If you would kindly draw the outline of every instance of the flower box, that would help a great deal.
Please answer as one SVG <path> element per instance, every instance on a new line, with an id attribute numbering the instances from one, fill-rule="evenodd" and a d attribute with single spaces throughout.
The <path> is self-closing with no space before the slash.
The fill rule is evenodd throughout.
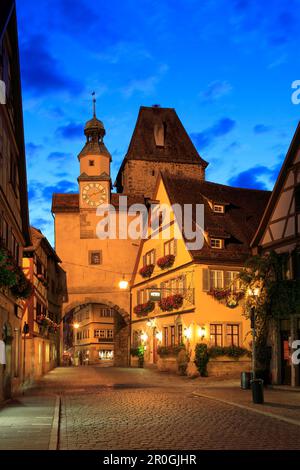
<path id="1" fill-rule="evenodd" d="M 219 302 L 223 302 L 230 308 L 235 308 L 238 304 L 240 300 L 244 297 L 244 293 L 243 291 L 239 291 L 235 292 L 230 289 L 212 289 L 207 293 L 212 296 Z"/>
<path id="2" fill-rule="evenodd" d="M 134 307 L 134 312 L 137 316 L 141 317 L 146 316 L 153 311 L 155 307 L 155 303 L 151 301 L 149 301 L 143 304 L 139 304 Z"/>
<path id="3" fill-rule="evenodd" d="M 160 307 L 162 311 L 171 311 L 176 310 L 182 307 L 183 303 L 183 296 L 179 294 L 175 294 L 162 299 L 161 300 L 159 304 Z"/>
<path id="4" fill-rule="evenodd" d="M 175 261 L 175 256 L 173 255 L 167 255 L 158 259 L 157 262 L 158 267 L 159 267 L 163 270 L 172 267 Z"/>
<path id="5" fill-rule="evenodd" d="M 152 265 L 146 265 L 142 267 L 139 271 L 139 273 L 143 278 L 147 278 L 151 277 L 152 274 L 154 270 L 154 264 L 150 264 Z"/>

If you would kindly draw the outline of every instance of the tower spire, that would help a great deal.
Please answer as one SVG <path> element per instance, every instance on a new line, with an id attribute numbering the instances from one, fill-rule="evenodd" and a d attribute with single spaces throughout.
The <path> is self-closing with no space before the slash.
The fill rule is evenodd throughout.
<path id="1" fill-rule="evenodd" d="M 92 92 L 93 102 L 93 117 L 96 118 L 96 95 L 95 91 Z"/>

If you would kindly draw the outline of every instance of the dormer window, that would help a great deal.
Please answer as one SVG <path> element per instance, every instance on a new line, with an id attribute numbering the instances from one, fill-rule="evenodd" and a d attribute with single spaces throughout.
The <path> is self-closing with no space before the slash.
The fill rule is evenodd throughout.
<path id="1" fill-rule="evenodd" d="M 225 211 L 225 206 L 221 204 L 214 204 L 213 207 L 213 211 L 216 213 L 222 213 L 222 215 Z"/>
<path id="2" fill-rule="evenodd" d="M 222 249 L 223 247 L 223 239 L 215 238 L 211 238 L 210 240 L 210 244 L 211 248 L 218 249 Z"/>

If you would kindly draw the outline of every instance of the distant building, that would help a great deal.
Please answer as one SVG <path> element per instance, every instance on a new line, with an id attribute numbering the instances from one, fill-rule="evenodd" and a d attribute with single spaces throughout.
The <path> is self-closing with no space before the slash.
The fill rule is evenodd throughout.
<path id="1" fill-rule="evenodd" d="M 254 253 L 265 254 L 273 250 L 279 253 L 288 255 L 286 266 L 282 268 L 283 279 L 294 284 L 298 283 L 298 291 L 300 287 L 300 170 L 300 123 L 297 128 L 273 190 L 272 194 L 252 243 Z M 295 312 L 291 316 L 274 320 L 269 337 L 269 344 L 272 348 L 271 369 L 272 383 L 279 384 L 300 385 L 300 376 L 299 365 L 292 363 L 291 357 L 293 352 L 292 346 L 293 340 L 300 340 L 300 315 Z"/>
<path id="2" fill-rule="evenodd" d="M 24 249 L 23 266 L 25 274 L 33 286 L 33 291 L 32 295 L 25 305 L 23 321 L 28 324 L 29 328 L 25 342 L 25 353 L 26 357 L 23 366 L 25 369 L 25 378 L 24 382 L 28 385 L 55 367 L 60 364 L 60 358 L 62 355 L 62 345 L 60 340 L 62 329 L 62 306 L 67 294 L 65 273 L 60 266 L 60 260 L 46 238 L 38 229 L 31 227 L 31 233 L 32 245 Z M 23 342 L 23 354 L 24 352 L 24 340 Z"/>
<path id="3" fill-rule="evenodd" d="M 243 315 L 243 301 L 241 288 L 237 277 L 245 261 L 251 254 L 250 243 L 270 195 L 267 191 L 240 189 L 168 173 L 162 171 L 153 198 L 158 204 L 169 206 L 176 204 L 183 209 L 185 204 L 202 204 L 204 208 L 204 244 L 202 248 L 194 250 L 187 247 L 186 232 L 182 231 L 177 218 L 171 209 L 171 217 L 161 218 L 158 229 L 149 228 L 147 239 L 142 242 L 137 260 L 132 289 L 132 349 L 142 346 L 146 349 L 144 355 L 146 364 L 157 364 L 159 369 L 178 371 L 178 352 L 180 347 L 184 345 L 189 356 L 187 367 L 188 375 L 197 372 L 194 364 L 196 343 L 204 343 L 222 356 L 209 360 L 208 373 L 213 376 L 250 370 L 251 362 L 246 352 L 250 350 L 251 336 L 250 323 Z M 246 349 L 238 361 L 226 355 L 226 349 L 234 346 Z M 152 291 L 161 297 L 160 301 L 153 300 Z M 193 218 L 194 230 L 197 221 Z M 175 237 L 175 233 L 180 233 L 180 237 Z"/>
<path id="4" fill-rule="evenodd" d="M 23 296 L 29 295 L 28 287 L 22 276 L 21 268 L 22 264 L 23 247 L 31 244 L 29 228 L 25 154 L 23 124 L 17 27 L 15 1 L 2 0 L 0 7 L 0 80 L 5 83 L 5 98 L 6 104 L 0 105 L 0 341 L 4 341 L 4 345 L 6 366 L 0 363 L 0 400 L 11 397 L 12 392 L 18 391 L 22 381 L 21 354 L 22 329 Z M 13 270 L 14 276 L 10 275 Z"/>

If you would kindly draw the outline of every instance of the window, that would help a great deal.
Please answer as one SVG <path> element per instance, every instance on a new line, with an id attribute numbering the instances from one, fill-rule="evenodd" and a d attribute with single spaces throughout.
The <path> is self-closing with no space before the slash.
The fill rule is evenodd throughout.
<path id="1" fill-rule="evenodd" d="M 223 271 L 219 270 L 211 270 L 210 273 L 210 288 L 213 289 L 222 289 L 223 287 Z"/>
<path id="2" fill-rule="evenodd" d="M 168 346 L 168 327 L 164 327 L 164 346 Z"/>
<path id="3" fill-rule="evenodd" d="M 175 326 L 171 326 L 170 328 L 171 332 L 171 346 L 175 346 Z"/>
<path id="4" fill-rule="evenodd" d="M 225 271 L 224 276 L 225 274 L 225 279 L 224 286 L 226 289 L 230 289 L 233 291 L 238 291 L 240 288 L 240 283 L 238 277 L 238 271 Z"/>
<path id="5" fill-rule="evenodd" d="M 155 264 L 155 250 L 152 250 L 148 252 L 144 255 L 144 266 L 146 266 L 150 265 Z"/>
<path id="6" fill-rule="evenodd" d="M 213 207 L 214 212 L 217 213 L 223 213 L 225 212 L 225 208 L 224 205 L 218 204 L 214 204 Z"/>
<path id="7" fill-rule="evenodd" d="M 89 160 L 89 166 L 92 166 L 90 167 L 95 166 L 95 161 L 93 160 Z"/>
<path id="8" fill-rule="evenodd" d="M 178 345 L 179 345 L 183 342 L 182 331 L 182 326 L 181 324 L 177 326 L 177 337 Z"/>
<path id="9" fill-rule="evenodd" d="M 107 338 L 113 338 L 113 330 L 109 330 L 111 329 L 107 330 Z"/>
<path id="10" fill-rule="evenodd" d="M 102 262 L 102 252 L 100 251 L 93 251 L 89 252 L 89 264 L 94 265 L 100 265 Z"/>
<path id="11" fill-rule="evenodd" d="M 300 185 L 299 185 L 295 187 L 295 211 L 298 213 L 300 213 Z"/>
<path id="12" fill-rule="evenodd" d="M 210 327 L 210 339 L 211 345 L 216 346 L 223 346 L 223 328 L 221 324 L 211 324 Z"/>
<path id="13" fill-rule="evenodd" d="M 176 243 L 175 239 L 172 239 L 164 243 L 164 256 L 171 255 L 177 256 L 176 255 Z"/>
<path id="14" fill-rule="evenodd" d="M 222 239 L 212 238 L 210 240 L 210 245 L 212 248 L 221 249 L 223 248 L 223 241 Z"/>
<path id="15" fill-rule="evenodd" d="M 101 308 L 99 313 L 100 315 L 100 317 L 106 317 L 104 318 L 113 317 L 113 310 L 111 309 L 105 308 Z"/>
<path id="16" fill-rule="evenodd" d="M 228 324 L 226 327 L 226 334 L 227 336 L 226 341 L 228 346 L 239 346 L 239 325 L 237 324 Z"/>

